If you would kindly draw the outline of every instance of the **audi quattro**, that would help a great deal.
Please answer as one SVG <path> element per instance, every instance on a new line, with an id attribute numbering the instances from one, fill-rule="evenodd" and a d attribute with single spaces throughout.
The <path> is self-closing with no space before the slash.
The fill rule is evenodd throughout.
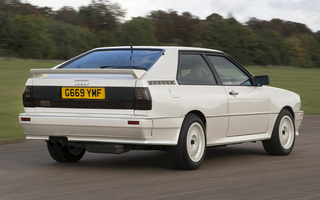
<path id="1" fill-rule="evenodd" d="M 286 90 L 268 86 L 269 76 L 254 76 L 230 56 L 221 51 L 202 48 L 184 47 L 134 47 L 110 47 L 93 49 L 50 69 L 31 69 L 23 94 L 23 103 L 25 112 L 18 116 L 27 138 L 46 141 L 48 151 L 52 158 L 59 162 L 75 162 L 80 160 L 85 152 L 121 154 L 131 150 L 167 150 L 168 158 L 176 169 L 197 169 L 203 162 L 207 147 L 221 146 L 238 143 L 261 141 L 266 152 L 272 155 L 287 155 L 292 151 L 303 116 L 299 95 Z"/>

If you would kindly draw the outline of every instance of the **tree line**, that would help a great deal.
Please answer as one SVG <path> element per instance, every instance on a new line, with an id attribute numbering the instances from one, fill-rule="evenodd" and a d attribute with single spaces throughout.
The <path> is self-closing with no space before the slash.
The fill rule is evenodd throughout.
<path id="1" fill-rule="evenodd" d="M 301 67 L 320 67 L 320 31 L 314 33 L 304 24 L 277 19 L 273 19 L 269 21 L 252 18 L 244 24 L 237 21 L 231 14 L 226 18 L 214 13 L 203 20 L 188 12 L 179 13 L 173 10 L 160 10 L 152 11 L 143 17 L 137 17 L 127 21 L 123 20 L 126 13 L 119 4 L 113 3 L 107 0 L 92 0 L 89 5 L 80 7 L 76 10 L 72 7 L 63 7 L 56 11 L 49 7 L 38 7 L 27 3 L 23 3 L 19 0 L 0 0 L 0 56 L 40 59 L 68 59 L 92 48 L 103 46 L 129 45 L 128 39 L 135 45 L 163 45 L 194 46 L 221 50 L 227 53 L 243 64 L 249 65 L 279 65 Z"/>

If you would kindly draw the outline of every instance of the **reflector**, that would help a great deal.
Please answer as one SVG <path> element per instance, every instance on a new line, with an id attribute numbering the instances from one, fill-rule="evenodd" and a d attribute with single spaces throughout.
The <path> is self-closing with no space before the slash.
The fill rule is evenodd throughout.
<path id="1" fill-rule="evenodd" d="M 31 121 L 31 118 L 21 118 L 21 121 Z"/>
<path id="2" fill-rule="evenodd" d="M 139 121 L 128 121 L 128 125 L 139 125 Z"/>

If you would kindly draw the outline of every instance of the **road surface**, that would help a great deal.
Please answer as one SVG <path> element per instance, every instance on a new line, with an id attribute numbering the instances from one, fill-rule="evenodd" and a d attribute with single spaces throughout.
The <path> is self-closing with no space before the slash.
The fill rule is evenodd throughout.
<path id="1" fill-rule="evenodd" d="M 83 159 L 77 163 L 58 163 L 53 161 L 47 151 L 45 142 L 39 141 L 30 141 L 21 143 L 0 145 L 0 200 L 15 199 L 92 199 L 185 199 L 222 199 L 226 200 L 235 199 L 274 199 L 278 200 L 285 199 L 301 199 L 305 200 L 312 199 L 320 199 L 320 116 L 305 116 L 302 126 L 293 151 L 289 156 L 280 157 L 267 155 L 263 149 L 261 142 L 244 144 L 208 149 L 204 164 L 196 171 L 181 171 L 173 169 L 167 159 L 165 152 L 151 151 L 132 151 L 126 154 L 116 155 L 86 153 Z"/>

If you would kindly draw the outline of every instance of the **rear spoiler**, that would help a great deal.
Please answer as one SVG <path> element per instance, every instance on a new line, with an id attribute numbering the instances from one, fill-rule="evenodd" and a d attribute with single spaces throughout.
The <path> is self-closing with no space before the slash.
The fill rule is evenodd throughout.
<path id="1" fill-rule="evenodd" d="M 36 78 L 41 78 L 45 76 L 47 74 L 131 74 L 135 79 L 139 79 L 143 77 L 143 76 L 146 72 L 145 70 L 129 69 L 31 69 L 30 72 L 31 77 Z"/>

